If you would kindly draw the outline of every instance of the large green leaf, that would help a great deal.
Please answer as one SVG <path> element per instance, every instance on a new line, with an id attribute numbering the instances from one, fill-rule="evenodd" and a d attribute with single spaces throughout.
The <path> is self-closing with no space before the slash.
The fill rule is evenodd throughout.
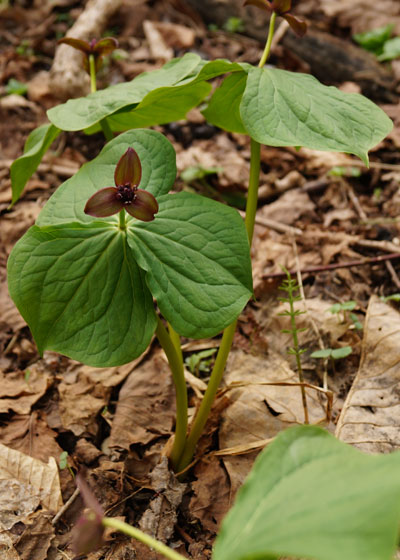
<path id="1" fill-rule="evenodd" d="M 244 128 L 240 114 L 240 106 L 246 85 L 247 77 L 247 72 L 238 72 L 232 74 L 225 79 L 220 87 L 216 90 L 203 114 L 208 121 L 218 127 L 228 131 L 246 134 L 246 129 Z"/>
<path id="2" fill-rule="evenodd" d="M 95 159 L 85 165 L 70 179 L 63 183 L 51 197 L 40 214 L 37 222 L 39 226 L 72 222 L 91 223 L 95 219 L 82 212 L 89 197 L 101 188 L 114 185 L 114 173 L 116 164 L 128 147 L 133 147 L 137 152 L 141 160 L 142 168 L 142 176 L 140 188 L 147 190 L 157 197 L 168 192 L 172 186 L 176 176 L 175 153 L 171 144 L 164 136 L 155 131 L 138 129 L 126 132 L 109 142 Z M 111 217 L 110 222 L 117 222 L 119 217 Z"/>
<path id="3" fill-rule="evenodd" d="M 213 560 L 231 560 L 276 559 L 283 556 L 321 560 L 391 560 L 396 547 L 400 517 L 400 452 L 379 456 L 366 455 L 336 439 L 321 428 L 304 426 L 290 429 L 280 434 L 258 458 L 249 477 L 239 492 L 234 506 L 225 519 L 215 545 Z"/>
<path id="4" fill-rule="evenodd" d="M 239 314 L 252 294 L 251 264 L 247 237 L 243 221 L 236 210 L 206 198 L 187 193 L 158 197 L 159 211 L 154 221 L 148 223 L 132 221 L 129 229 L 128 242 L 140 267 L 147 271 L 146 281 L 163 315 L 181 335 L 194 338 L 200 338 L 214 335 L 232 322 Z"/>
<path id="5" fill-rule="evenodd" d="M 102 367 L 122 364 L 130 361 L 142 353 L 148 345 L 156 326 L 156 319 L 151 295 L 144 281 L 144 273 L 138 267 L 126 245 L 126 235 L 115 226 L 104 222 L 97 222 L 91 225 L 69 224 L 41 228 L 33 226 L 14 247 L 8 262 L 8 277 L 10 294 L 31 329 L 39 351 L 53 350 L 90 365 Z"/>
<path id="6" fill-rule="evenodd" d="M 134 110 L 127 112 L 120 112 L 106 119 L 113 131 L 121 131 L 135 128 L 152 126 L 158 124 L 163 124 L 184 119 L 188 111 L 192 108 L 196 106 L 207 96 L 211 89 L 211 85 L 206 82 L 185 85 L 158 88 L 146 95 L 142 102 L 138 104 Z"/>
<path id="7" fill-rule="evenodd" d="M 45 124 L 35 129 L 27 138 L 24 149 L 24 154 L 13 162 L 10 169 L 12 189 L 12 205 L 19 199 L 24 188 L 27 182 L 38 166 L 44 154 L 61 131 L 52 124 Z"/>
<path id="8" fill-rule="evenodd" d="M 83 98 L 73 99 L 48 111 L 48 119 L 63 130 L 81 130 L 88 129 L 88 133 L 98 130 L 99 121 L 106 118 L 111 127 L 117 130 L 126 129 L 129 125 L 133 127 L 164 123 L 183 118 L 189 109 L 198 104 L 209 93 L 209 87 L 204 82 L 226 72 L 248 71 L 250 65 L 232 63 L 225 60 L 218 60 L 206 63 L 200 60 L 199 56 L 192 53 L 188 53 L 179 59 L 175 59 L 158 70 L 142 74 L 130 82 L 112 86 L 104 90 L 100 90 Z M 124 125 L 122 115 L 126 115 L 128 124 Z"/>
<path id="9" fill-rule="evenodd" d="M 367 164 L 368 160 L 368 150 L 373 147 L 389 133 L 393 124 L 383 111 L 370 101 L 361 95 L 342 92 L 336 88 L 323 85 L 310 75 L 294 73 L 276 69 L 264 68 L 253 68 L 249 72 L 241 107 L 241 114 L 244 125 L 251 137 L 261 143 L 274 146 L 303 146 L 314 149 L 348 152 L 357 155 Z"/>

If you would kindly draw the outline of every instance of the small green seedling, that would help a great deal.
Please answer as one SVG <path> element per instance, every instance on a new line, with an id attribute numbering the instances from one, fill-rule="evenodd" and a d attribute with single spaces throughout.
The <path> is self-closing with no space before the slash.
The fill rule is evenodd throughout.
<path id="1" fill-rule="evenodd" d="M 383 296 L 381 297 L 382 301 L 387 302 L 389 301 L 400 302 L 400 293 L 396 293 L 388 296 Z"/>
<path id="2" fill-rule="evenodd" d="M 67 451 L 63 451 L 60 455 L 59 460 L 59 467 L 62 471 L 63 470 L 66 468 L 68 469 L 72 477 L 75 478 L 75 474 L 68 462 L 68 453 Z"/>
<path id="3" fill-rule="evenodd" d="M 26 94 L 28 90 L 28 89 L 27 85 L 13 78 L 10 78 L 5 88 L 6 92 L 8 95 L 13 94 L 21 95 L 22 96 Z"/>
<path id="4" fill-rule="evenodd" d="M 333 349 L 331 348 L 326 348 L 313 352 L 310 356 L 311 358 L 324 359 L 329 359 L 333 370 L 335 373 L 335 361 L 346 357 L 352 354 L 352 346 L 345 346 L 338 348 Z"/>
<path id="5" fill-rule="evenodd" d="M 391 37 L 394 27 L 393 23 L 386 26 L 374 29 L 366 32 L 353 35 L 353 39 L 366 50 L 376 55 L 379 61 L 389 61 L 398 58 L 400 55 L 400 37 Z"/>
<path id="6" fill-rule="evenodd" d="M 185 359 L 185 364 L 192 374 L 199 376 L 200 373 L 208 373 L 210 370 L 210 366 L 212 362 L 212 356 L 217 352 L 217 348 L 212 348 L 197 353 L 193 353 Z"/>
<path id="7" fill-rule="evenodd" d="M 244 31 L 245 27 L 244 23 L 242 19 L 238 17 L 230 17 L 225 23 L 223 27 L 224 30 L 233 33 L 240 33 Z"/>
<path id="8" fill-rule="evenodd" d="M 329 312 L 333 314 L 337 314 L 339 323 L 344 323 L 348 322 L 347 316 L 348 314 L 349 319 L 353 324 L 354 328 L 361 331 L 363 327 L 356 314 L 350 312 L 356 308 L 357 304 L 355 301 L 350 300 L 350 301 L 335 304 L 328 309 Z"/>
<path id="9" fill-rule="evenodd" d="M 355 178 L 361 176 L 361 172 L 360 168 L 355 167 L 351 166 L 334 166 L 327 174 L 328 176 L 337 177 L 351 177 Z"/>

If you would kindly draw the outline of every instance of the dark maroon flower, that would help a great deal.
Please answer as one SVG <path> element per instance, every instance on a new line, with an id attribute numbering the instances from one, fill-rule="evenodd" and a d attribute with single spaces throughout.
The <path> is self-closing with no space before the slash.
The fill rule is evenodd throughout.
<path id="1" fill-rule="evenodd" d="M 86 204 L 84 211 L 85 213 L 94 217 L 107 217 L 117 213 L 124 209 L 132 216 L 143 221 L 152 221 L 155 215 L 158 211 L 158 204 L 154 196 L 150 193 L 144 190 L 138 188 L 141 178 L 141 163 L 138 155 L 133 148 L 129 148 L 120 159 L 115 170 L 114 178 L 116 186 L 103 188 L 90 197 Z"/>
<path id="2" fill-rule="evenodd" d="M 109 54 L 119 46 L 117 40 L 112 37 L 108 37 L 98 40 L 93 39 L 89 42 L 81 39 L 66 37 L 59 40 L 57 44 L 67 44 L 84 53 L 84 66 L 86 71 L 90 74 L 89 60 L 89 56 L 93 54 L 95 61 L 95 68 L 97 72 L 101 66 L 102 60 L 104 56 Z"/>
<path id="3" fill-rule="evenodd" d="M 300 36 L 304 35 L 307 29 L 307 25 L 304 21 L 297 17 L 290 14 L 292 0 L 245 0 L 244 5 L 253 5 L 262 9 L 274 12 L 278 15 L 284 18 L 288 23 L 294 32 Z"/>
<path id="4" fill-rule="evenodd" d="M 76 483 L 79 489 L 86 508 L 87 508 L 79 519 L 74 529 L 73 542 L 72 546 L 75 554 L 80 555 L 85 555 L 98 548 L 104 544 L 103 538 L 104 528 L 102 524 L 102 520 L 104 516 L 104 512 L 89 486 L 82 475 L 78 474 L 76 478 Z"/>

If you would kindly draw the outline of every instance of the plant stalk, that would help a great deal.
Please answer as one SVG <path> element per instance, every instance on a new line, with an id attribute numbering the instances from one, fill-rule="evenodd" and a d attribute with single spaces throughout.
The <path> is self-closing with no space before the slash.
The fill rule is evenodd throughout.
<path id="1" fill-rule="evenodd" d="M 170 560 L 186 560 L 185 557 L 148 535 L 136 528 L 115 518 L 104 517 L 102 520 L 102 525 L 116 530 L 143 543 L 152 549 L 161 554 Z"/>
<path id="2" fill-rule="evenodd" d="M 170 456 L 171 463 L 175 471 L 177 471 L 180 458 L 184 448 L 186 440 L 188 419 L 188 404 L 186 383 L 184 374 L 182 354 L 179 348 L 179 353 L 170 335 L 158 316 L 157 321 L 156 335 L 167 357 L 172 374 L 176 393 L 176 419 L 175 434 L 173 446 Z"/>
<path id="3" fill-rule="evenodd" d="M 126 220 L 125 211 L 123 208 L 119 213 L 119 228 L 121 231 L 125 231 L 126 229 Z"/>
<path id="4" fill-rule="evenodd" d="M 91 93 L 95 93 L 97 90 L 96 71 L 95 58 L 93 54 L 89 54 L 89 69 L 90 73 Z M 113 134 L 111 129 L 106 119 L 100 120 L 100 125 L 104 136 L 107 142 L 113 139 Z"/>
<path id="5" fill-rule="evenodd" d="M 217 356 L 204 397 L 191 427 L 190 432 L 178 464 L 178 472 L 183 471 L 190 463 L 194 454 L 197 443 L 202 433 L 210 412 L 221 381 L 223 376 L 226 364 L 232 344 L 237 323 L 237 319 L 224 330 Z M 260 155 L 261 147 L 259 143 L 251 138 L 251 154 L 249 184 L 246 208 L 245 224 L 249 242 L 250 249 L 252 242 L 258 198 L 259 177 L 260 169 Z M 262 68 L 265 64 L 270 53 L 275 26 L 276 14 L 272 13 L 270 21 L 268 36 L 263 54 L 258 66 Z"/>
<path id="6" fill-rule="evenodd" d="M 290 314 L 291 326 L 292 330 L 293 346 L 296 359 L 296 363 L 299 377 L 302 401 L 304 413 L 304 423 L 309 425 L 309 418 L 307 402 L 306 393 L 304 385 L 304 378 L 301 361 L 300 354 L 299 344 L 298 340 L 296 322 L 296 318 L 293 298 L 289 296 Z"/>

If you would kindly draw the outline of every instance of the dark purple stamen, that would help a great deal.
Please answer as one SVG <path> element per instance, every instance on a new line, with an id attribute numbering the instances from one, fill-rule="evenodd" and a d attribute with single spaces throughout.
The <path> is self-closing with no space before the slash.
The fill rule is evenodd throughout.
<path id="1" fill-rule="evenodd" d="M 116 197 L 124 204 L 129 204 L 136 198 L 135 191 L 136 189 L 133 188 L 128 184 L 124 185 L 121 185 L 117 187 L 117 192 Z"/>

